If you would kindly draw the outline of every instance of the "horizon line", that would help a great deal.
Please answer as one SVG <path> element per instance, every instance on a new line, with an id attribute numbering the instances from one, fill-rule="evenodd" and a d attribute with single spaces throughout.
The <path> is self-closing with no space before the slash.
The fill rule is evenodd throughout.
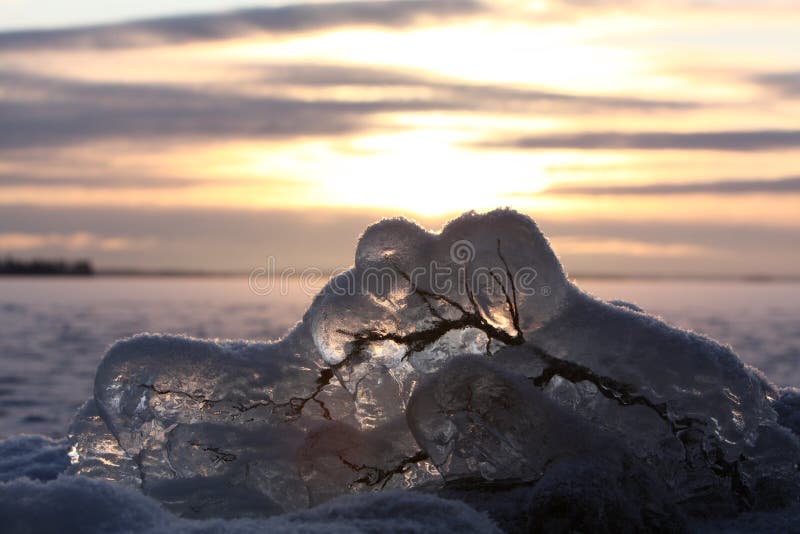
<path id="1" fill-rule="evenodd" d="M 643 273 L 639 272 L 623 273 L 595 272 L 576 272 L 567 274 L 569 281 L 584 280 L 645 281 L 729 281 L 769 283 L 778 282 L 800 282 L 800 274 L 743 273 L 739 274 L 727 273 Z M 225 270 L 152 269 L 122 268 L 100 268 L 89 274 L 46 273 L 34 274 L 0 273 L 0 278 L 105 278 L 223 278 L 248 277 L 252 274 L 247 271 Z M 330 269 L 318 271 L 324 277 L 329 278 L 333 273 L 344 272 L 339 270 Z M 286 275 L 290 279 L 303 278 L 301 273 Z M 281 276 L 276 274 L 271 276 L 277 279 Z"/>

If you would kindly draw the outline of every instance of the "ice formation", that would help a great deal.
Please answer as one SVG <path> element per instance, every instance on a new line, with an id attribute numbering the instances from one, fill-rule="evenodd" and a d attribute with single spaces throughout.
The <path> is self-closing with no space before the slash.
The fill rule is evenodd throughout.
<path id="1" fill-rule="evenodd" d="M 557 510 L 581 511 L 571 521 L 602 521 L 602 512 L 643 529 L 680 530 L 683 516 L 731 516 L 741 511 L 794 505 L 800 493 L 800 449 L 792 404 L 798 398 L 782 395 L 727 348 L 701 336 L 671 327 L 625 302 L 604 303 L 586 294 L 568 280 L 555 253 L 531 219 L 506 209 L 484 214 L 465 214 L 434 235 L 403 219 L 385 220 L 367 229 L 360 240 L 353 268 L 329 281 L 294 330 L 278 342 L 218 341 L 146 334 L 120 341 L 109 350 L 97 372 L 93 398 L 83 407 L 70 430 L 72 473 L 121 482 L 155 498 L 184 517 L 245 517 L 295 512 L 345 494 L 391 489 L 413 489 L 470 500 L 469 494 L 519 496 L 517 509 L 505 513 L 495 497 L 474 504 L 513 526 L 562 520 Z"/>

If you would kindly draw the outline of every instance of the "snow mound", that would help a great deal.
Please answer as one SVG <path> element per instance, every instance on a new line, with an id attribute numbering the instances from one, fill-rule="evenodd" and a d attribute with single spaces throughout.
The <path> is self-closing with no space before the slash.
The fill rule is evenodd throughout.
<path id="1" fill-rule="evenodd" d="M 213 533 L 243 534 L 273 532 L 277 534 L 314 533 L 403 532 L 425 534 L 452 531 L 467 533 L 491 533 L 500 531 L 490 520 L 462 503 L 411 492 L 387 492 L 361 496 L 344 496 L 309 510 L 268 519 L 214 519 L 202 521 L 179 518 L 168 511 L 156 501 L 138 492 L 120 485 L 84 477 L 62 477 L 45 483 L 23 479 L 0 484 L 0 517 L 4 532 L 35 532 L 41 534 L 71 532 L 118 534 L 133 532 L 147 534 L 190 534 Z"/>
<path id="2" fill-rule="evenodd" d="M 778 415 L 778 420 L 780 424 L 792 430 L 795 434 L 800 435 L 800 389 L 794 388 L 782 388 L 779 392 L 779 394 L 773 405 Z"/>
<path id="3" fill-rule="evenodd" d="M 23 477 L 42 481 L 54 479 L 68 467 L 69 461 L 67 454 L 68 445 L 66 440 L 55 440 L 40 436 L 16 436 L 4 441 L 0 442 L 0 483 Z"/>
<path id="4" fill-rule="evenodd" d="M 590 522 L 602 521 L 604 510 L 613 510 L 645 529 L 671 530 L 684 516 L 733 516 L 745 510 L 790 506 L 798 501 L 800 451 L 793 397 L 783 396 L 759 374 L 745 366 L 731 350 L 707 338 L 672 327 L 626 303 L 605 303 L 584 293 L 567 278 L 552 248 L 531 219 L 506 209 L 484 214 L 467 213 L 433 234 L 404 219 L 385 220 L 365 230 L 357 248 L 354 267 L 330 280 L 293 331 L 277 342 L 199 340 L 180 336 L 141 335 L 115 343 L 98 367 L 93 398 L 83 407 L 70 430 L 72 474 L 118 481 L 155 498 L 180 516 L 196 518 L 266 516 L 296 512 L 345 494 L 416 488 L 442 495 L 464 485 L 525 488 L 520 494 L 537 496 L 524 513 L 541 522 L 568 509 Z"/>

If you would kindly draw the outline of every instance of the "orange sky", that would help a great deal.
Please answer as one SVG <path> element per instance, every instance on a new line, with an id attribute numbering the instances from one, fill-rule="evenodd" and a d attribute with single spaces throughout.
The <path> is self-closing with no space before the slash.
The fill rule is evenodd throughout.
<path id="1" fill-rule="evenodd" d="M 800 11 L 795 2 L 738 1 L 653 3 L 642 0 L 616 2 L 418 1 L 250 5 L 248 11 L 223 12 L 221 2 L 120 2 L 115 8 L 95 1 L 73 2 L 70 10 L 44 10 L 32 0 L 0 3 L 0 237 L 0 255 L 91 257 L 100 265 L 246 270 L 269 254 L 285 265 L 316 263 L 326 269 L 349 263 L 358 228 L 381 216 L 404 214 L 434 227 L 455 212 L 509 205 L 532 215 L 550 236 L 569 269 L 582 272 L 800 275 L 800 54 Z"/>

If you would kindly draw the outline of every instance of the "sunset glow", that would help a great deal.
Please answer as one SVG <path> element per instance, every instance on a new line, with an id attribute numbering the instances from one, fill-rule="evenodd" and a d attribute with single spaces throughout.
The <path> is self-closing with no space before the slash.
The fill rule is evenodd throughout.
<path id="1" fill-rule="evenodd" d="M 592 254 L 661 258 L 706 257 L 710 265 L 736 253 L 711 245 L 716 227 L 748 227 L 740 247 L 763 247 L 768 229 L 800 232 L 800 187 L 779 185 L 800 173 L 800 56 L 792 52 L 800 47 L 800 12 L 792 2 L 679 2 L 662 7 L 633 1 L 623 9 L 601 2 L 585 6 L 569 2 L 401 2 L 350 4 L 322 3 L 257 6 L 258 15 L 224 14 L 222 2 L 197 2 L 194 11 L 209 11 L 191 28 L 182 26 L 180 17 L 103 25 L 136 17 L 182 16 L 193 10 L 190 2 L 150 10 L 120 2 L 118 17 L 87 1 L 83 29 L 74 14 L 58 11 L 35 20 L 33 1 L 0 4 L 4 33 L 0 33 L 0 124 L 0 209 L 63 211 L 117 207 L 133 218 L 135 209 L 158 209 L 180 218 L 181 210 L 275 211 L 402 214 L 438 221 L 446 214 L 511 205 L 564 232 L 564 254 L 589 269 Z M 51 225 L 15 223 L 0 241 L 29 250 L 74 249 L 74 235 L 99 235 L 81 246 L 109 264 L 129 263 L 125 243 L 136 243 L 136 259 L 147 249 L 157 258 L 164 235 L 108 235 L 88 222 L 62 233 L 55 216 Z M 573 224 L 674 225 L 670 242 L 644 247 L 652 235 L 592 237 Z M 779 249 L 763 264 L 741 269 L 796 274 L 798 251 Z M 731 194 L 727 186 L 662 195 L 663 185 L 755 181 L 764 184 Z M 564 186 L 582 186 L 582 193 L 563 193 Z M 643 186 L 635 195 L 619 187 Z M 31 34 L 32 25 L 49 28 Z"/>

